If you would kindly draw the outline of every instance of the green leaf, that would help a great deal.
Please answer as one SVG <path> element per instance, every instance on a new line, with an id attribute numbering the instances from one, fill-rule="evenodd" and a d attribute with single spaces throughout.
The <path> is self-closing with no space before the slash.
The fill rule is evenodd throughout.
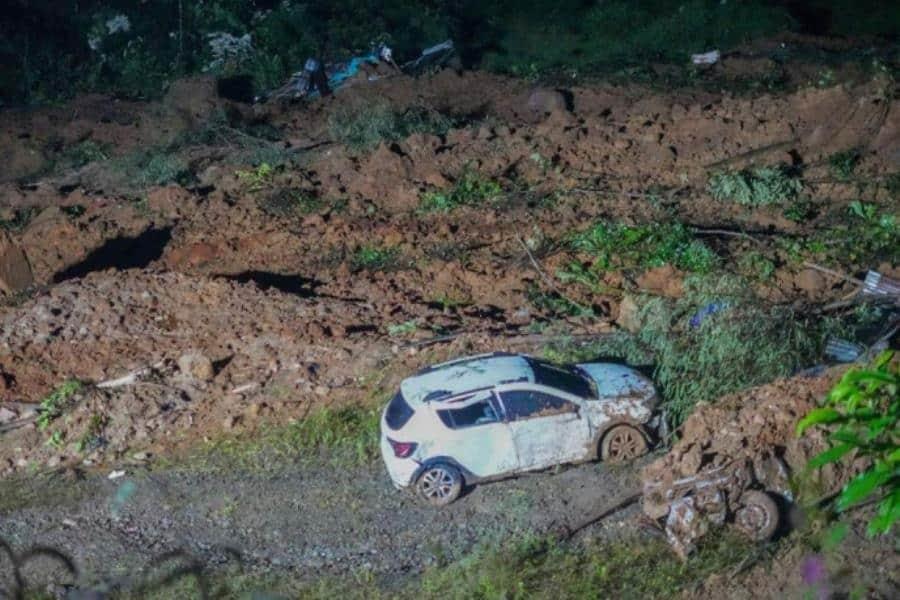
<path id="1" fill-rule="evenodd" d="M 808 464 L 808 468 L 820 468 L 827 464 L 839 461 L 841 458 L 855 448 L 854 444 L 845 443 L 833 447 L 819 454 L 810 460 Z"/>
<path id="2" fill-rule="evenodd" d="M 841 413 L 834 409 L 830 408 L 817 408 L 809 412 L 797 425 L 797 435 L 802 435 L 807 428 L 814 425 L 832 423 L 837 421 L 843 417 Z"/>
<path id="3" fill-rule="evenodd" d="M 846 537 L 849 531 L 849 527 L 847 523 L 841 522 L 835 524 L 829 528 L 825 535 L 823 542 L 823 548 L 827 551 L 835 549 Z"/>
<path id="4" fill-rule="evenodd" d="M 837 509 L 839 512 L 845 510 L 851 506 L 858 503 L 866 498 L 878 488 L 882 484 L 890 479 L 891 475 L 891 471 L 887 470 L 871 470 L 858 475 L 844 488 L 839 497 L 837 503 Z"/>

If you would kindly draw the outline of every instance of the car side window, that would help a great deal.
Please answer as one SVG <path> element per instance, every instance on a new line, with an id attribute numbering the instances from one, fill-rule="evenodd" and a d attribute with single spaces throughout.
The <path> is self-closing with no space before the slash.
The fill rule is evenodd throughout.
<path id="1" fill-rule="evenodd" d="M 497 414 L 488 398 L 483 400 L 460 408 L 450 409 L 442 409 L 437 411 L 439 417 L 446 426 L 452 429 L 458 429 L 480 425 L 500 422 Z"/>
<path id="2" fill-rule="evenodd" d="M 501 393 L 507 416 L 510 421 L 514 421 L 568 413 L 578 413 L 578 406 L 567 400 L 553 395 L 531 390 L 513 390 Z"/>

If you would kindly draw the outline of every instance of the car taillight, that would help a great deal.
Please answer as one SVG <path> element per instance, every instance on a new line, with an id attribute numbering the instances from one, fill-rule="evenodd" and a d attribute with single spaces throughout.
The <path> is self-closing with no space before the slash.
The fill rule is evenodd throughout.
<path id="1" fill-rule="evenodd" d="M 400 442 L 387 438 L 387 440 L 391 446 L 396 457 L 401 458 L 407 458 L 414 452 L 417 447 L 417 444 L 413 442 Z"/>

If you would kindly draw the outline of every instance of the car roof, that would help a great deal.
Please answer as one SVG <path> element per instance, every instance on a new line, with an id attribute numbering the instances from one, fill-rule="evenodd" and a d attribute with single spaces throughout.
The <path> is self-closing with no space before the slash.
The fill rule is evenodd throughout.
<path id="1" fill-rule="evenodd" d="M 444 399 L 454 395 L 516 381 L 534 382 L 534 373 L 525 356 L 517 354 L 495 353 L 468 357 L 432 366 L 401 382 L 401 393 L 408 403 L 418 405 L 433 400 Z"/>

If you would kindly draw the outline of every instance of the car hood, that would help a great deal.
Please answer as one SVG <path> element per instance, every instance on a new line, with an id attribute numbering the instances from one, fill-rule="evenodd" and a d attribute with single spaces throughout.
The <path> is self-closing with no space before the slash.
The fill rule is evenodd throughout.
<path id="1" fill-rule="evenodd" d="M 642 374 L 633 369 L 623 365 L 612 363 L 586 363 L 577 365 L 578 369 L 591 378 L 596 384 L 599 399 L 603 400 L 627 397 L 656 402 L 656 391 L 652 382 Z"/>

